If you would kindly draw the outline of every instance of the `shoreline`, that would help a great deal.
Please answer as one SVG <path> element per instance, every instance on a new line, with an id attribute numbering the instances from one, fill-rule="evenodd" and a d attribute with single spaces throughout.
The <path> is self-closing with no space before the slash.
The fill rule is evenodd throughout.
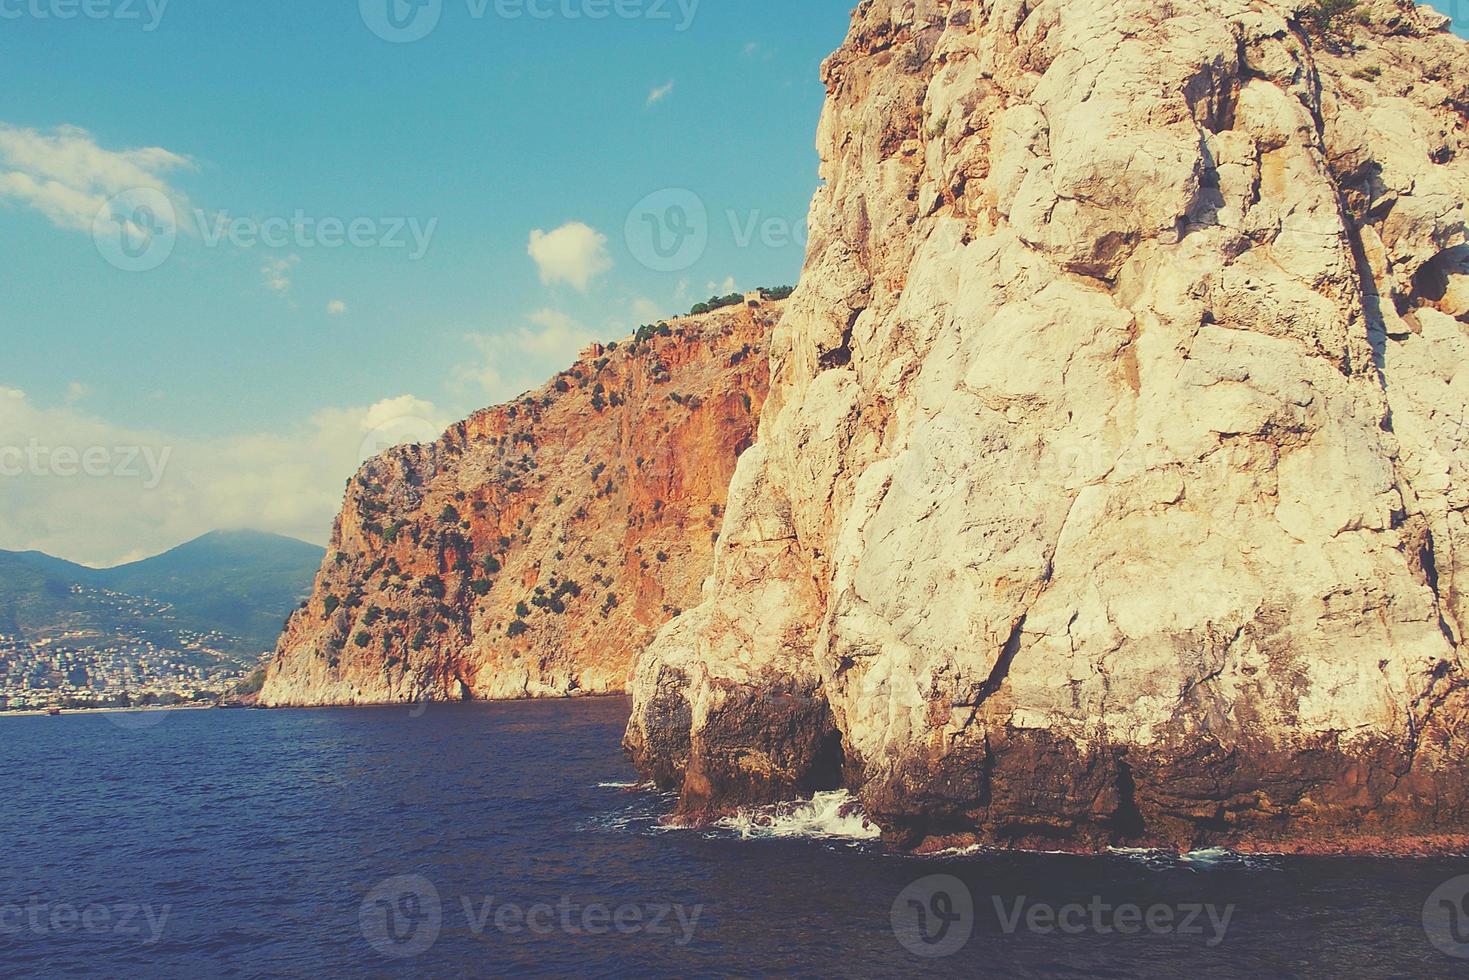
<path id="1" fill-rule="evenodd" d="M 62 708 L 59 716 L 80 715 L 129 714 L 184 711 L 199 711 L 216 709 L 214 703 L 162 706 L 118 707 L 92 708 Z M 10 711 L 0 711 L 0 719 L 24 717 L 50 717 L 50 708 Z M 242 705 L 243 709 L 253 706 Z"/>
<path id="2" fill-rule="evenodd" d="M 509 698 L 478 698 L 466 700 L 416 700 L 339 702 L 307 704 L 261 704 L 248 706 L 265 710 L 304 710 L 353 709 L 443 706 L 521 704 L 553 702 L 567 702 L 624 698 L 631 698 L 631 691 L 546 695 L 537 695 Z"/>

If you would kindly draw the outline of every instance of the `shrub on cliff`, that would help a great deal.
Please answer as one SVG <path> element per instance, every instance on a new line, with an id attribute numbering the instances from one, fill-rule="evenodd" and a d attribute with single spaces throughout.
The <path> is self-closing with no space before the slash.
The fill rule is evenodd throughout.
<path id="1" fill-rule="evenodd" d="M 1346 16 L 1359 7 L 1360 0 L 1315 0 L 1312 4 L 1305 8 L 1302 13 L 1308 27 L 1318 36 L 1336 38 L 1340 36 L 1345 25 Z"/>
<path id="2" fill-rule="evenodd" d="M 371 635 L 365 631 L 359 631 L 354 638 L 355 645 L 360 648 L 365 648 L 371 643 Z"/>
<path id="3" fill-rule="evenodd" d="M 708 301 L 697 304 L 691 309 L 691 314 L 699 315 L 715 311 L 722 308 L 743 304 L 746 297 L 740 293 L 732 293 L 727 295 L 711 297 Z"/>
<path id="4" fill-rule="evenodd" d="M 517 619 L 510 624 L 507 630 L 507 637 L 514 639 L 528 632 L 529 627 L 523 620 Z"/>

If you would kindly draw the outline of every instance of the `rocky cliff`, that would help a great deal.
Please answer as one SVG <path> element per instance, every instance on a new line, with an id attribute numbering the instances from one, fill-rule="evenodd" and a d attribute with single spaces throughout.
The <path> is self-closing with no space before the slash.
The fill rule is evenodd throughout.
<path id="1" fill-rule="evenodd" d="M 351 482 L 310 601 L 289 620 L 260 698 L 267 705 L 359 704 L 471 698 L 500 699 L 625 691 L 633 658 L 661 624 L 698 599 L 736 459 L 750 445 L 768 386 L 767 338 L 783 304 L 768 303 L 673 321 L 640 341 L 594 348 L 541 390 L 457 424 L 433 445 L 400 447 L 368 462 Z"/>
<path id="2" fill-rule="evenodd" d="M 1333 14 L 1325 5 L 1254 0 L 868 0 L 857 9 L 846 45 L 823 66 L 830 95 L 819 133 L 824 185 L 813 205 L 807 270 L 771 345 L 772 386 L 755 447 L 741 458 L 703 602 L 667 626 L 638 665 L 627 747 L 643 772 L 680 791 L 687 816 L 846 785 L 893 842 L 912 847 L 964 843 L 1092 849 L 1112 844 L 1360 849 L 1469 832 L 1469 693 L 1460 645 L 1469 616 L 1469 451 L 1469 257 L 1464 226 L 1469 184 L 1469 50 L 1429 8 L 1376 0 Z"/>

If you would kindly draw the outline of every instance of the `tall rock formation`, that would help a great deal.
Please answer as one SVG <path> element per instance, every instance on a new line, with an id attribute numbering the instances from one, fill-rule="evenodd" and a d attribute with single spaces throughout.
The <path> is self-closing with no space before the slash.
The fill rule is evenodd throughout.
<path id="1" fill-rule="evenodd" d="M 854 789 L 893 842 L 1093 848 L 1115 843 L 1370 848 L 1375 837 L 1469 833 L 1469 692 L 1460 644 L 1469 618 L 1469 419 L 1468 49 L 1429 8 L 1372 0 L 1334 18 L 1314 3 L 1271 0 L 867 0 L 856 11 L 847 44 L 823 66 L 830 95 L 818 136 L 823 165 L 804 280 L 772 342 L 772 389 L 755 447 L 740 460 L 704 601 L 665 628 L 638 665 L 627 747 L 644 772 L 680 790 L 685 814 L 779 799 L 842 783 Z"/>
<path id="2" fill-rule="evenodd" d="M 660 626 L 696 600 L 722 519 L 727 487 L 738 456 L 750 445 L 768 386 L 767 340 L 783 304 L 769 303 L 674 321 L 642 342 L 595 347 L 541 390 L 457 424 L 433 445 L 398 447 L 367 463 L 351 483 L 312 597 L 288 622 L 260 698 L 267 705 L 369 704 L 428 700 L 548 697 L 625 691 L 633 659 Z"/>

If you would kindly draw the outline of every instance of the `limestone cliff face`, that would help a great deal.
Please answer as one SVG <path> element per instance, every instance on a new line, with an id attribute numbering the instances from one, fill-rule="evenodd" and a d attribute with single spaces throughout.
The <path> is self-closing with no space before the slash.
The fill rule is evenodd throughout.
<path id="1" fill-rule="evenodd" d="M 855 789 L 891 839 L 911 846 L 958 842 L 1090 848 L 1113 844 L 1368 847 L 1370 836 L 1469 832 L 1469 698 L 1460 644 L 1469 616 L 1469 451 L 1469 266 L 1464 207 L 1469 194 L 1469 51 L 1427 7 L 1373 0 L 1327 25 L 1306 4 L 1255 0 L 870 0 L 857 8 L 848 42 L 823 68 L 830 95 L 819 134 L 825 184 L 813 205 L 807 270 L 772 343 L 772 386 L 755 447 L 740 460 L 704 601 L 664 629 L 638 666 L 627 746 L 644 772 L 681 791 L 685 813 L 779 799 L 842 783 Z"/>
<path id="2" fill-rule="evenodd" d="M 368 462 L 351 483 L 311 600 L 289 621 L 260 698 L 267 705 L 367 704 L 468 698 L 502 699 L 624 692 L 634 656 L 664 622 L 698 599 L 736 459 L 750 445 L 768 386 L 767 341 L 782 304 L 769 303 L 673 321 L 668 335 L 592 351 L 538 392 L 460 422 L 433 445 L 401 447 Z"/>

